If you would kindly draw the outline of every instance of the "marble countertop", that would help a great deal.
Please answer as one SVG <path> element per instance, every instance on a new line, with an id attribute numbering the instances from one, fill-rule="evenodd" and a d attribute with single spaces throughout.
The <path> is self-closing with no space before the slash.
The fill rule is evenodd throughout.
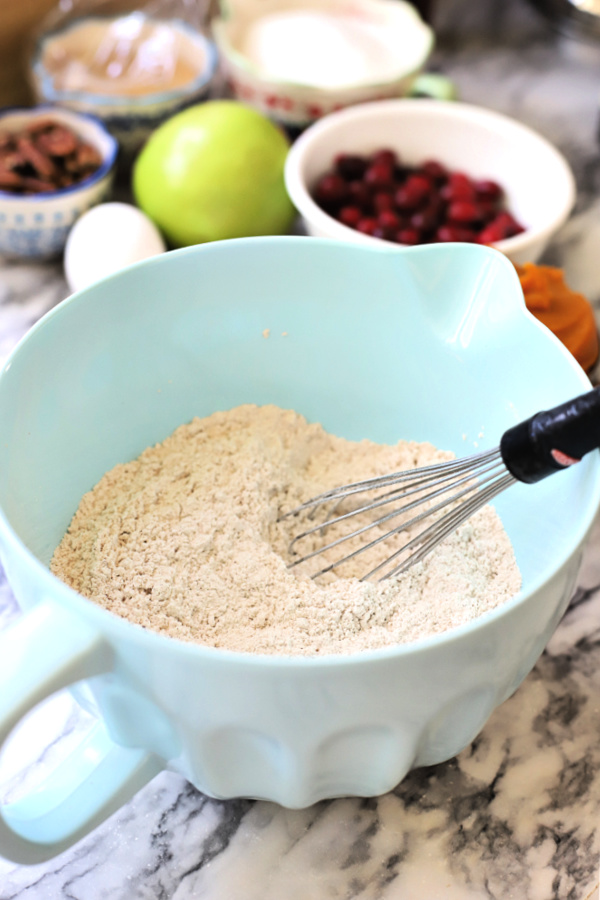
<path id="1" fill-rule="evenodd" d="M 349 799 L 323 802 L 304 811 L 290 811 L 265 802 L 210 800 L 174 774 L 160 774 L 125 807 L 74 848 L 42 866 L 23 867 L 0 860 L 0 900 L 225 900 L 486 900 L 600 900 L 600 525 L 599 521 L 589 541 L 572 603 L 540 661 L 515 694 L 497 709 L 477 739 L 454 760 L 411 773 L 391 794 L 373 800 Z M 577 178 L 578 200 L 574 214 L 547 251 L 544 261 L 564 267 L 570 286 L 587 294 L 600 314 L 600 158 L 597 134 L 600 90 L 600 50 L 584 50 L 554 35 L 525 0 L 489 0 L 477 2 L 440 2 L 434 21 L 440 38 L 432 66 L 455 80 L 461 99 L 503 111 L 541 131 L 567 155 Z M 0 796 L 7 801 L 37 782 L 67 754 L 89 726 L 89 719 L 64 692 L 33 713 L 18 729 L 0 761 Z M 68 294 L 60 265 L 0 265 L 0 364 L 30 325 Z M 0 569 L 0 630 L 19 615 L 8 584 Z"/>

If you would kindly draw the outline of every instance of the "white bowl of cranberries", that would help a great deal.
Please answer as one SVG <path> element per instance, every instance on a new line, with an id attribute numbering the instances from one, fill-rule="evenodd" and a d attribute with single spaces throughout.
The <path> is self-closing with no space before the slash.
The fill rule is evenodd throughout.
<path id="1" fill-rule="evenodd" d="M 289 151 L 285 174 L 287 190 L 310 235 L 393 247 L 451 241 L 488 244 L 503 252 L 515 263 L 536 262 L 552 236 L 566 221 L 575 202 L 575 181 L 569 165 L 557 149 L 538 133 L 507 116 L 473 105 L 445 101 L 403 99 L 368 103 L 337 112 L 308 127 Z"/>

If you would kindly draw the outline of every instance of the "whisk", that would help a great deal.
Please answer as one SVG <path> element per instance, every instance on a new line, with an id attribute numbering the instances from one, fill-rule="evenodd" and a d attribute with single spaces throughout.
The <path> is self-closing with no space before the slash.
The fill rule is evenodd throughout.
<path id="1" fill-rule="evenodd" d="M 505 431 L 498 447 L 466 458 L 390 474 L 336 487 L 323 493 L 282 515 L 279 520 L 307 512 L 313 521 L 326 505 L 333 504 L 325 518 L 294 537 L 289 547 L 290 556 L 297 555 L 288 568 L 302 564 L 356 537 L 363 541 L 360 546 L 314 572 L 312 578 L 323 575 L 396 535 L 418 526 L 423 529 L 363 576 L 362 581 L 378 576 L 377 581 L 395 577 L 420 561 L 480 508 L 517 481 L 529 484 L 534 483 L 577 462 L 587 453 L 600 447 L 600 387 L 549 410 L 540 412 Z M 303 555 L 299 555 L 298 546 L 304 539 L 319 532 L 324 536 L 331 527 L 365 514 L 370 518 L 367 523 Z M 339 511 L 342 502 L 361 494 L 370 494 L 348 511 Z M 391 528 L 366 543 L 361 536 L 389 523 Z"/>

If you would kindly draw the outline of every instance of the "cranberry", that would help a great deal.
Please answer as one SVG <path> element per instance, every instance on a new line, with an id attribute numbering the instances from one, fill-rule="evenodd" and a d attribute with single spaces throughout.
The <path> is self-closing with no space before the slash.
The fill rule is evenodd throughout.
<path id="1" fill-rule="evenodd" d="M 452 223 L 467 224 L 481 221 L 482 217 L 482 213 L 481 209 L 477 204 L 470 200 L 455 200 L 449 204 L 447 216 Z"/>
<path id="2" fill-rule="evenodd" d="M 401 228 L 402 224 L 402 220 L 395 212 L 388 210 L 384 210 L 379 213 L 377 219 L 378 225 L 385 229 L 389 229 L 393 232 Z"/>
<path id="3" fill-rule="evenodd" d="M 371 164 L 366 171 L 364 177 L 364 181 L 369 187 L 378 188 L 392 187 L 394 180 L 394 176 L 393 167 L 383 162 Z"/>
<path id="4" fill-rule="evenodd" d="M 413 213 L 410 219 L 410 225 L 418 230 L 422 232 L 429 232 L 434 230 L 440 223 L 440 217 L 437 210 L 427 206 L 425 209 L 419 210 Z"/>
<path id="5" fill-rule="evenodd" d="M 498 202 L 503 198 L 503 190 L 495 181 L 489 180 L 481 180 L 474 183 L 474 187 L 478 198 L 484 200 Z"/>
<path id="6" fill-rule="evenodd" d="M 424 208 L 425 209 L 431 212 L 432 216 L 435 216 L 440 224 L 445 220 L 446 215 L 447 205 L 439 195 L 440 194 L 432 194 Z"/>
<path id="7" fill-rule="evenodd" d="M 506 237 L 510 237 L 523 232 L 524 229 L 511 213 L 507 211 L 501 211 L 493 221 L 497 222 L 504 228 Z"/>
<path id="8" fill-rule="evenodd" d="M 406 187 L 413 192 L 420 195 L 421 198 L 427 197 L 431 193 L 433 186 L 431 180 L 427 177 L 421 174 L 415 173 L 408 178 L 406 182 Z"/>
<path id="9" fill-rule="evenodd" d="M 484 245 L 493 244 L 500 240 L 502 240 L 504 236 L 502 230 L 492 224 L 490 224 L 480 231 L 477 237 L 477 242 Z"/>
<path id="10" fill-rule="evenodd" d="M 439 227 L 435 236 L 437 241 L 442 242 L 473 242 L 477 239 L 474 231 L 457 225 L 446 224 Z"/>
<path id="11" fill-rule="evenodd" d="M 405 184 L 400 186 L 394 195 L 394 199 L 395 205 L 399 210 L 408 212 L 415 208 L 418 205 L 409 191 L 407 191 Z"/>
<path id="12" fill-rule="evenodd" d="M 333 168 L 320 179 L 314 193 L 317 203 L 340 222 L 365 234 L 405 244 L 425 243 L 433 240 L 493 243 L 522 232 L 524 228 L 504 206 L 504 191 L 498 183 L 490 179 L 474 180 L 462 171 L 450 171 L 436 159 L 429 159 L 417 166 L 410 167 L 402 163 L 391 148 L 383 148 L 368 155 L 341 153 L 335 159 Z"/>
<path id="13" fill-rule="evenodd" d="M 464 173 L 459 171 L 455 171 L 450 173 L 448 177 L 448 183 L 458 191 L 464 190 L 466 192 L 472 193 L 474 190 L 474 185 L 472 179 Z"/>
<path id="14" fill-rule="evenodd" d="M 368 235 L 373 235 L 377 228 L 378 228 L 378 224 L 376 219 L 369 217 L 361 218 L 356 227 L 357 230 L 362 233 Z"/>
<path id="15" fill-rule="evenodd" d="M 329 207 L 333 205 L 341 204 L 348 197 L 348 188 L 347 184 L 341 176 L 334 174 L 326 174 L 318 182 L 315 194 L 317 201 Z"/>
<path id="16" fill-rule="evenodd" d="M 481 212 L 482 217 L 482 221 L 487 222 L 494 218 L 498 212 L 498 205 L 496 201 L 484 199 L 478 199 L 477 204 Z"/>
<path id="17" fill-rule="evenodd" d="M 372 154 L 371 161 L 374 164 L 382 163 L 392 168 L 398 164 L 398 158 L 396 152 L 390 149 L 382 149 Z"/>
<path id="18" fill-rule="evenodd" d="M 511 237 L 523 232 L 525 228 L 509 213 L 505 211 L 498 214 L 478 235 L 478 242 L 483 244 L 492 243 Z"/>
<path id="19" fill-rule="evenodd" d="M 358 206 L 363 210 L 368 210 L 371 206 L 372 194 L 368 187 L 361 181 L 352 181 L 348 186 L 349 195 L 354 204 Z"/>
<path id="20" fill-rule="evenodd" d="M 428 160 L 420 166 L 418 170 L 421 173 L 427 176 L 434 181 L 441 182 L 446 180 L 448 174 L 446 168 L 436 160 Z"/>
<path id="21" fill-rule="evenodd" d="M 375 194 L 373 198 L 373 206 L 376 212 L 381 212 L 385 210 L 394 210 L 394 198 L 392 193 L 381 191 Z"/>
<path id="22" fill-rule="evenodd" d="M 475 198 L 475 189 L 471 180 L 461 172 L 450 173 L 447 183 L 442 188 L 440 192 L 443 199 L 451 202 L 455 200 L 470 200 Z"/>
<path id="23" fill-rule="evenodd" d="M 394 239 L 394 235 L 395 233 L 393 229 L 383 227 L 379 225 L 373 230 L 372 236 L 381 239 L 391 241 Z"/>
<path id="24" fill-rule="evenodd" d="M 363 215 L 362 211 L 356 206 L 345 206 L 340 210 L 338 218 L 340 222 L 352 228 L 356 228 Z"/>
<path id="25" fill-rule="evenodd" d="M 406 227 L 399 230 L 396 234 L 396 241 L 403 244 L 415 245 L 421 242 L 421 234 L 415 227 Z"/>
<path id="26" fill-rule="evenodd" d="M 501 227 L 507 227 L 511 225 L 514 221 L 512 215 L 506 211 L 499 211 L 493 220 Z"/>
<path id="27" fill-rule="evenodd" d="M 432 184 L 428 179 L 423 176 L 415 174 L 410 176 L 404 184 L 397 191 L 395 195 L 395 200 L 397 207 L 401 210 L 412 210 L 417 208 L 429 195 L 432 189 Z"/>
<path id="28" fill-rule="evenodd" d="M 362 178 L 368 166 L 368 162 L 363 156 L 348 154 L 339 154 L 335 159 L 335 167 L 338 174 L 348 181 L 350 181 Z"/>

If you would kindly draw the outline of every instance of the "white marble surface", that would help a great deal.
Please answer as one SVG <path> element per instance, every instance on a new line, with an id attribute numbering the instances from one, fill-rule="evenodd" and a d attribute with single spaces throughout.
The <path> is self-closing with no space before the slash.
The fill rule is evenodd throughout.
<path id="1" fill-rule="evenodd" d="M 600 900 L 600 522 L 590 540 L 572 604 L 539 663 L 514 696 L 498 708 L 476 741 L 453 761 L 410 774 L 396 790 L 380 799 L 327 801 L 304 811 L 288 811 L 264 802 L 209 800 L 175 775 L 161 774 L 130 803 L 79 845 L 46 864 L 26 868 L 0 860 L 0 900 L 283 900 Z M 574 167 L 579 193 L 576 211 L 549 250 L 544 260 L 565 267 L 571 286 L 586 293 L 600 311 L 600 157 L 597 135 L 600 82 L 600 50 L 584 53 L 556 38 L 523 0 L 492 0 L 440 2 L 436 21 L 442 40 L 433 64 L 456 80 L 462 99 L 498 109 L 536 127 L 565 152 Z M 42 779 L 83 735 L 90 720 L 62 693 L 30 716 L 19 729 L 0 761 L 0 798 L 11 799 Z M 0 362 L 36 319 L 68 294 L 59 266 L 0 265 Z M 0 572 L 0 630 L 18 615 L 8 584 Z"/>

